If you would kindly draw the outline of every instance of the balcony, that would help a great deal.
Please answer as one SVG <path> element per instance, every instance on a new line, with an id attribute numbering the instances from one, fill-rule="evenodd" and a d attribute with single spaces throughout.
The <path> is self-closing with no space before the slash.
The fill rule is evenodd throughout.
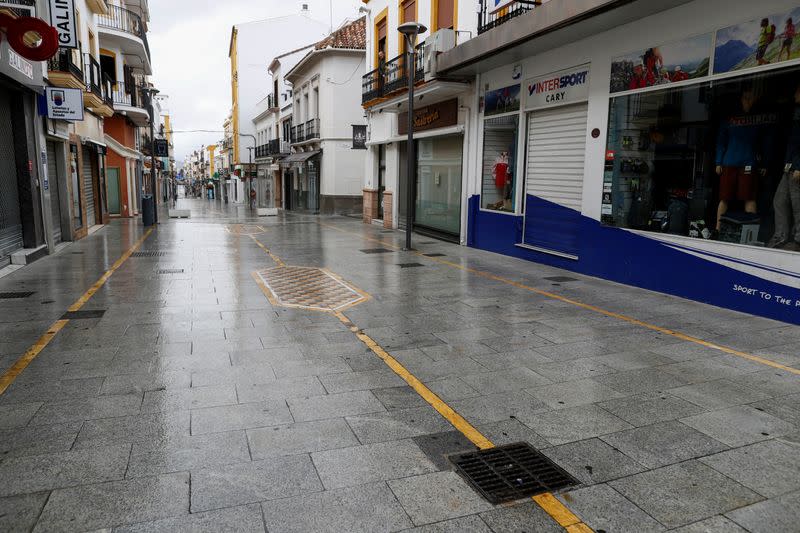
<path id="1" fill-rule="evenodd" d="M 533 8 L 542 4 L 542 0 L 519 0 L 499 10 L 493 9 L 491 0 L 480 0 L 478 18 L 479 16 L 478 30 L 478 34 L 482 34 L 532 10 Z"/>
<path id="2" fill-rule="evenodd" d="M 257 159 L 260 158 L 264 158 L 268 156 L 269 155 L 268 150 L 268 145 L 260 145 L 255 148 L 255 156 Z"/>
<path id="3" fill-rule="evenodd" d="M 362 104 L 366 105 L 400 94 L 408 88 L 408 70 L 406 64 L 408 60 L 405 53 L 386 62 L 383 66 L 368 73 L 362 77 Z M 415 83 L 420 83 L 424 81 L 425 50 L 423 42 L 416 47 L 415 64 L 413 74 Z"/>
<path id="4" fill-rule="evenodd" d="M 51 84 L 58 87 L 80 89 L 85 89 L 84 74 L 81 66 L 80 51 L 69 49 L 60 49 L 58 53 L 48 61 L 48 78 Z"/>
<path id="5" fill-rule="evenodd" d="M 109 75 L 102 72 L 101 77 L 101 91 L 102 105 L 93 110 L 103 117 L 110 117 L 114 115 L 113 98 L 113 83 Z"/>
<path id="6" fill-rule="evenodd" d="M 103 94 L 101 86 L 101 71 L 99 63 L 94 57 L 89 54 L 84 54 L 84 103 L 85 107 L 92 109 L 98 108 L 104 104 L 103 98 Z"/>
<path id="7" fill-rule="evenodd" d="M 300 143 L 305 141 L 305 124 L 300 124 L 292 127 L 291 143 L 294 144 Z"/>
<path id="8" fill-rule="evenodd" d="M 96 14 L 100 15 L 104 15 L 108 13 L 109 7 L 107 0 L 86 0 L 86 3 L 89 9 Z"/>
<path id="9" fill-rule="evenodd" d="M 315 140 L 320 138 L 320 120 L 318 118 L 307 121 L 305 125 L 305 141 Z"/>
<path id="10" fill-rule="evenodd" d="M 124 54 L 137 57 L 142 61 L 140 67 L 147 75 L 152 74 L 149 44 L 147 38 L 145 26 L 140 16 L 132 11 L 113 5 L 109 5 L 107 14 L 97 16 L 97 25 L 101 35 L 101 47 L 119 47 Z"/>
<path id="11" fill-rule="evenodd" d="M 117 82 L 113 84 L 112 96 L 113 98 L 113 108 L 118 113 L 127 116 L 136 126 L 143 127 L 149 125 L 149 112 L 146 108 L 145 100 L 143 97 L 140 86 L 135 83 L 126 85 L 124 82 Z"/>

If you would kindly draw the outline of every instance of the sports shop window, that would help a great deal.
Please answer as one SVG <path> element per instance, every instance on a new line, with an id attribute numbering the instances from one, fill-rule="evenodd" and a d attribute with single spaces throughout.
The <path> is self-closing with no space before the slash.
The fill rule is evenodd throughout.
<path id="1" fill-rule="evenodd" d="M 519 116 L 515 114 L 496 118 L 486 119 L 484 125 L 481 208 L 490 210 L 515 213 L 516 198 L 517 160 L 517 145 L 519 126 Z"/>
<path id="2" fill-rule="evenodd" d="M 610 100 L 610 118 L 602 203 L 602 223 L 614 226 L 763 247 L 800 251 L 800 69 L 792 68 L 694 85 L 614 97 Z"/>

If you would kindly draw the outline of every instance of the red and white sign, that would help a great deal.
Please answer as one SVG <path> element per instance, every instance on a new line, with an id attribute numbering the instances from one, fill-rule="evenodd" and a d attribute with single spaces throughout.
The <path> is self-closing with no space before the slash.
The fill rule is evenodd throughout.
<path id="1" fill-rule="evenodd" d="M 24 17 L 14 18 L 5 14 L 0 14 L 0 30 L 4 34 L 11 48 L 20 56 L 31 61 L 46 61 L 57 53 L 59 46 L 59 35 L 57 30 L 42 19 L 31 17 Z M 25 35 L 30 32 L 40 35 L 39 42 L 30 46 L 25 39 Z M 1 41 L 4 35 L 0 35 Z"/>

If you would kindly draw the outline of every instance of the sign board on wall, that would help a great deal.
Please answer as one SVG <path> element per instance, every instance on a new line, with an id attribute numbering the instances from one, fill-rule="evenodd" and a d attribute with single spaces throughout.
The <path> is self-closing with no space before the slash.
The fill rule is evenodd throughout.
<path id="1" fill-rule="evenodd" d="M 457 125 L 458 121 L 458 98 L 442 102 L 433 104 L 420 108 L 414 109 L 414 131 L 422 131 Z M 398 133 L 401 135 L 407 134 L 408 112 L 398 114 Z"/>
<path id="2" fill-rule="evenodd" d="M 588 64 L 529 79 L 525 82 L 526 109 L 534 109 L 552 107 L 580 102 L 588 100 L 589 94 L 590 68 Z"/>
<path id="3" fill-rule="evenodd" d="M 48 87 L 45 90 L 45 96 L 47 104 L 47 117 L 53 119 L 71 121 L 84 121 L 83 91 L 79 89 Z"/>
<path id="4" fill-rule="evenodd" d="M 59 46 L 62 48 L 78 48 L 79 46 L 75 12 L 74 0 L 49 0 L 51 23 L 56 29 L 58 33 Z"/>
<path id="5" fill-rule="evenodd" d="M 352 145 L 352 149 L 366 149 L 367 131 L 367 125 L 352 125 L 353 130 Z"/>

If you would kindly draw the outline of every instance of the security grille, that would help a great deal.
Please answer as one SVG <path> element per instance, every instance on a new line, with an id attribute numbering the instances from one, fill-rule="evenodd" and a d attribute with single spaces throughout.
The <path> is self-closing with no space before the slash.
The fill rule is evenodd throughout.
<path id="1" fill-rule="evenodd" d="M 50 198 L 50 202 L 52 217 L 52 232 L 54 245 L 62 242 L 61 220 L 60 197 L 59 183 L 62 177 L 58 175 L 57 154 L 57 150 L 56 143 L 52 141 L 47 141 L 46 145 L 47 155 L 47 164 Z"/>
<path id="2" fill-rule="evenodd" d="M 93 157 L 96 157 L 92 150 L 84 146 L 83 151 L 83 180 L 86 205 L 87 228 L 96 224 L 95 205 L 95 199 L 92 170 L 93 166 L 92 163 Z"/>
<path id="3" fill-rule="evenodd" d="M 161 251 L 141 251 L 137 252 L 131 253 L 131 257 L 139 257 L 137 258 L 146 257 L 162 257 L 167 255 L 167 252 Z"/>
<path id="4" fill-rule="evenodd" d="M 450 459 L 460 474 L 467 479 L 478 492 L 491 503 L 499 504 L 533 496 L 543 493 L 557 491 L 579 483 L 575 479 L 545 456 L 526 443 L 517 443 L 506 446 L 451 456 Z"/>
<path id="5" fill-rule="evenodd" d="M 14 147 L 13 141 L 14 137 L 11 115 L 12 96 L 10 91 L 0 87 L 0 267 L 10 264 L 10 254 L 23 247 L 23 237 L 18 189 Z"/>

